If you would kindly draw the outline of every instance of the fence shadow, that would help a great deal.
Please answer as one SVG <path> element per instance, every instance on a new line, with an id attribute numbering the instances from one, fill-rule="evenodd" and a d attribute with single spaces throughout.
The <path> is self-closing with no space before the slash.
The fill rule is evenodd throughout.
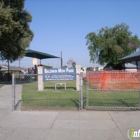
<path id="1" fill-rule="evenodd" d="M 16 109 L 18 109 L 19 106 L 20 108 L 21 104 L 21 100 L 20 100 L 16 103 L 15 108 Z"/>
<path id="2" fill-rule="evenodd" d="M 71 99 L 74 103 L 76 108 L 79 109 L 79 100 L 77 99 Z"/>
<path id="3" fill-rule="evenodd" d="M 119 102 L 126 107 L 136 107 L 137 102 L 136 104 L 136 102 L 132 103 L 128 103 L 127 101 L 121 99 L 117 99 L 115 100 Z"/>

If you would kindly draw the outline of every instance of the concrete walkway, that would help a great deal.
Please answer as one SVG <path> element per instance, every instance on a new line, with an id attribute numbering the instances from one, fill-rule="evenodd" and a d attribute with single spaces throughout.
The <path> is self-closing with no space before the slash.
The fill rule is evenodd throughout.
<path id="1" fill-rule="evenodd" d="M 0 88 L 0 121 L 1 119 L 2 118 L 8 114 L 11 113 L 12 109 L 12 100 L 11 96 L 12 92 L 11 93 L 12 89 L 12 86 L 10 85 L 5 85 L 7 86 L 2 86 L 4 87 Z"/>
<path id="2" fill-rule="evenodd" d="M 140 129 L 140 111 L 131 111 L 133 112 L 128 111 L 124 112 L 114 111 L 84 111 L 86 110 L 80 111 L 18 111 L 12 111 L 11 108 L 11 91 L 10 93 L 11 87 L 7 86 L 0 89 L 0 140 L 128 140 L 127 134 L 128 130 L 134 128 L 136 131 Z M 140 138 L 131 138 L 135 140 L 140 139 Z M 9 87 L 9 92 L 7 91 Z"/>

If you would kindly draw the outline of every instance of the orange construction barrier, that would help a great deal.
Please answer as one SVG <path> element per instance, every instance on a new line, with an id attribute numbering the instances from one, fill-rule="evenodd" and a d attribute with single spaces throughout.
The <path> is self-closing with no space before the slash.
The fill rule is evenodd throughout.
<path id="1" fill-rule="evenodd" d="M 131 73 L 132 72 L 118 71 L 103 71 L 99 72 L 92 72 L 88 73 L 88 82 L 90 87 L 95 89 L 104 90 L 109 90 L 107 89 L 112 90 L 138 90 L 140 86 L 140 74 L 139 72 L 135 72 Z"/>

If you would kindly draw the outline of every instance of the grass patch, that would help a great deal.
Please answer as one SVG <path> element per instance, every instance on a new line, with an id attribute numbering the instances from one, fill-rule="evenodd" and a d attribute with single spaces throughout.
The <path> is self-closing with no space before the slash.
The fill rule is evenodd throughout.
<path id="1" fill-rule="evenodd" d="M 0 84 L 0 88 L 4 86 L 4 84 Z"/>
<path id="2" fill-rule="evenodd" d="M 37 86 L 37 82 L 31 83 L 23 84 L 22 95 L 22 106 L 23 108 L 28 106 L 33 108 L 40 107 L 44 108 L 48 107 L 64 107 L 69 108 L 73 107 L 78 109 L 79 107 L 79 91 L 76 91 L 76 85 L 75 81 L 61 81 L 61 83 L 66 83 L 66 89 L 65 91 L 64 85 L 59 85 L 57 86 L 57 90 L 55 90 L 55 83 L 60 83 L 58 82 L 44 82 L 44 91 L 38 91 Z"/>
<path id="3" fill-rule="evenodd" d="M 115 107 L 138 107 L 139 105 L 140 97 L 139 99 L 140 95 L 139 97 L 139 91 L 89 91 L 89 106 L 98 106 Z"/>
<path id="4" fill-rule="evenodd" d="M 32 109 L 41 108 L 45 109 L 46 108 L 72 108 L 79 109 L 79 97 L 80 91 L 76 91 L 76 85 L 75 81 L 62 81 L 60 82 L 62 83 L 66 83 L 67 87 L 65 91 L 64 85 L 61 85 L 57 87 L 57 90 L 55 90 L 55 83 L 59 83 L 60 81 L 56 81 L 54 82 L 48 81 L 50 82 L 44 82 L 44 91 L 38 91 L 38 87 L 37 89 L 38 83 L 36 82 L 29 83 L 25 83 L 23 84 L 22 93 L 22 108 L 28 108 L 28 107 Z M 139 105 L 139 92 L 133 91 L 98 91 L 92 90 L 88 92 L 89 101 L 88 99 L 88 106 L 98 106 L 117 107 L 138 107 Z M 86 104 L 86 85 L 85 81 L 83 86 L 84 102 L 84 107 Z"/>

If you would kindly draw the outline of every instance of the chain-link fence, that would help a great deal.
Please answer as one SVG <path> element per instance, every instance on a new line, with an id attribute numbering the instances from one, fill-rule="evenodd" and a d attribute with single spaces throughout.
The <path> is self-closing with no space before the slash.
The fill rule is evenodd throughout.
<path id="1" fill-rule="evenodd" d="M 13 89 L 13 109 L 17 109 L 19 108 L 22 110 L 41 110 L 56 109 L 69 110 L 67 109 L 74 110 L 79 110 L 83 106 L 82 103 L 82 84 L 81 79 L 82 81 L 82 75 L 73 73 L 75 74 L 71 74 L 71 76 L 76 77 L 74 78 L 78 80 L 70 80 L 71 78 L 70 76 L 66 76 L 66 74 L 61 74 L 41 75 L 19 75 L 15 75 L 13 74 L 12 80 L 13 86 L 12 91 Z M 44 81 L 41 83 L 39 83 L 39 77 L 43 77 L 44 80 L 44 76 L 49 79 Z M 43 86 L 43 90 L 39 90 L 39 86 Z M 52 80 L 47 77 L 50 76 L 54 78 L 53 80 Z M 80 87 L 77 87 L 77 83 L 78 85 Z"/>
<path id="2" fill-rule="evenodd" d="M 140 109 L 140 74 L 139 72 L 135 72 L 117 71 L 100 71 L 98 72 L 87 72 L 86 79 L 86 95 L 85 108 L 88 109 L 96 109 L 115 110 L 119 110 L 124 109 L 122 110 L 135 109 Z"/>
<path id="3" fill-rule="evenodd" d="M 88 109 L 121 110 L 140 109 L 140 72 L 136 72 L 110 71 L 101 71 L 99 72 L 87 72 L 86 79 L 83 80 L 82 74 L 72 74 L 71 76 L 75 77 L 76 80 L 69 80 L 71 79 L 68 75 L 66 80 L 66 74 L 51 74 L 54 79 L 52 80 L 48 78 L 50 75 L 13 75 L 12 80 L 13 105 L 13 109 L 30 110 L 48 110 L 48 109 L 75 110 L 84 109 L 82 108 Z M 49 80 L 43 80 L 42 85 L 39 82 L 39 78 L 45 76 Z M 43 88 L 43 90 L 39 90 L 41 85 Z"/>

